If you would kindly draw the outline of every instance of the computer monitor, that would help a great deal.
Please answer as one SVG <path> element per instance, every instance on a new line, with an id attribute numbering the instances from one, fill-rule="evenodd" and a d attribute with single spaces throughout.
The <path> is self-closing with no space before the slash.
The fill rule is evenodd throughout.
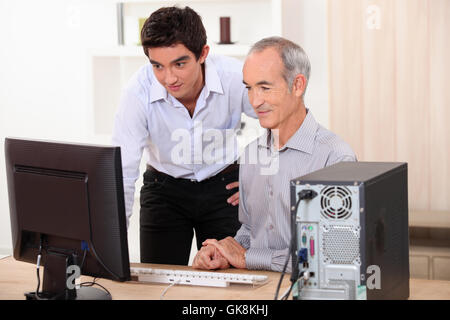
<path id="1" fill-rule="evenodd" d="M 79 274 L 122 281 L 130 280 L 130 272 L 120 147 L 100 146 L 5 138 L 6 168 L 9 200 L 14 259 L 31 263 L 39 263 L 44 266 L 43 287 L 39 293 L 40 282 L 39 267 L 37 280 L 38 286 L 36 292 L 25 293 L 26 299 L 112 299 L 107 291 L 89 286 L 73 286 L 74 275 Z"/>

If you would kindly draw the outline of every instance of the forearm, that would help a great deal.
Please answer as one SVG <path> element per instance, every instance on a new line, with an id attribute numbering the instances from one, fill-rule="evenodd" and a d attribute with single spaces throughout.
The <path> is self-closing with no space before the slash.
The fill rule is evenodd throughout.
<path id="1" fill-rule="evenodd" d="M 247 224 L 242 224 L 241 228 L 238 231 L 234 238 L 241 246 L 247 250 L 245 256 L 245 263 L 247 269 L 260 270 L 268 270 L 280 272 L 282 271 L 288 254 L 289 249 L 288 248 L 280 250 L 277 250 L 265 248 L 257 248 L 251 247 L 251 240 L 250 230 Z M 291 259 L 289 256 L 289 261 L 286 270 L 287 272 L 291 272 Z"/>
<path id="2" fill-rule="evenodd" d="M 234 238 L 243 248 L 248 249 L 250 248 L 250 233 L 246 226 L 243 224 L 236 234 Z"/>
<path id="3" fill-rule="evenodd" d="M 132 216 L 134 203 L 135 195 L 135 179 L 124 179 L 124 196 L 127 222 L 127 226 L 128 226 L 130 217 Z"/>
<path id="4" fill-rule="evenodd" d="M 118 112 L 115 117 L 115 121 L 112 138 L 112 144 L 120 146 L 121 150 L 122 170 L 124 189 L 127 224 L 128 225 L 129 219 L 132 214 L 134 199 L 135 187 L 135 183 L 139 176 L 139 168 L 143 150 L 146 144 L 149 134 L 147 127 L 144 103 L 131 91 L 126 91 L 121 100 Z"/>
<path id="5" fill-rule="evenodd" d="M 137 145 L 132 139 L 126 139 L 115 131 L 115 135 L 113 136 L 112 143 L 121 147 L 122 163 L 122 168 L 123 182 L 126 214 L 127 220 L 127 225 L 128 227 L 129 220 L 133 212 L 133 207 L 135 195 L 135 184 L 139 176 L 139 170 L 140 158 L 142 155 L 142 146 Z"/>

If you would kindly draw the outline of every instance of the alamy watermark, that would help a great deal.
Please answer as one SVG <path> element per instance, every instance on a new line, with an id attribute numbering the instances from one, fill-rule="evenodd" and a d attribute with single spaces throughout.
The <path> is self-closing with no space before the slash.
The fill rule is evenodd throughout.
<path id="1" fill-rule="evenodd" d="M 210 128 L 204 129 L 201 121 L 195 121 L 192 130 L 180 128 L 171 133 L 171 141 L 176 143 L 172 149 L 170 157 L 173 163 L 182 165 L 201 164 L 211 165 L 216 164 L 227 164 L 232 163 L 239 152 L 239 147 L 237 142 L 236 131 L 233 129 L 218 129 Z M 238 161 L 241 164 L 246 164 L 259 165 L 261 175 L 273 175 L 278 173 L 279 165 L 279 159 L 278 152 L 274 152 L 273 145 L 278 145 L 276 135 L 271 134 L 275 137 L 268 144 L 269 148 L 260 148 L 257 143 L 251 143 L 247 145 L 243 154 Z M 247 133 L 251 136 L 258 136 L 258 130 L 249 128 Z"/>
<path id="2" fill-rule="evenodd" d="M 81 270 L 79 266 L 77 265 L 71 265 L 67 267 L 66 274 L 70 276 L 68 276 L 66 281 L 66 285 L 67 289 L 71 290 L 80 288 L 80 282 Z"/>
<path id="3" fill-rule="evenodd" d="M 368 276 L 366 281 L 366 285 L 369 290 L 373 290 L 375 289 L 380 290 L 381 288 L 381 270 L 379 266 L 377 265 L 369 265 L 367 268 L 366 273 L 370 276 Z"/>

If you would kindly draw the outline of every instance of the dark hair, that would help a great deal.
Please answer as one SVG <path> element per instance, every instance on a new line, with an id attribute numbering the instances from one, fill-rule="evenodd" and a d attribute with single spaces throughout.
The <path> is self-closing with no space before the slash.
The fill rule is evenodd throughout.
<path id="1" fill-rule="evenodd" d="M 207 40 L 206 32 L 200 16 L 195 11 L 188 7 L 182 8 L 174 6 L 172 7 L 163 7 L 152 13 L 145 22 L 141 31 L 141 42 L 145 53 L 148 57 L 148 48 L 161 47 L 168 47 L 175 44 L 182 44 L 192 52 L 198 61 L 203 48 Z"/>

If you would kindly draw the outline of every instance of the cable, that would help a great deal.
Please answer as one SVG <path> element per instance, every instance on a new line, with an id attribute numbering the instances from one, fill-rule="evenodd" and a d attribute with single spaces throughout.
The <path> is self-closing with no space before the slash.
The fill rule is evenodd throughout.
<path id="1" fill-rule="evenodd" d="M 173 286 L 179 283 L 182 280 L 179 280 L 176 282 L 171 283 L 168 287 L 167 286 L 161 295 L 160 297 L 160 301 L 161 299 L 162 301 L 165 294 L 168 290 L 169 289 Z"/>
<path id="2" fill-rule="evenodd" d="M 36 290 L 35 295 L 36 300 L 41 300 L 39 296 L 40 282 L 40 273 L 39 264 L 38 262 L 37 268 L 37 286 Z M 38 257 L 38 261 L 40 260 L 40 254 Z"/>
<path id="3" fill-rule="evenodd" d="M 91 287 L 95 285 L 101 287 L 108 295 L 112 296 L 108 289 L 107 289 L 103 286 L 96 282 L 97 278 L 94 278 L 94 280 L 90 282 L 84 282 L 80 284 L 80 287 Z"/>
<path id="4" fill-rule="evenodd" d="M 291 282 L 291 284 L 287 291 L 280 299 L 281 300 L 287 300 L 287 299 L 289 296 L 296 282 Z M 297 282 L 301 280 L 302 278 L 301 276 L 297 281 Z"/>
<path id="5" fill-rule="evenodd" d="M 281 300 L 287 300 L 296 282 L 291 282 L 291 285 L 290 286 L 285 292 L 280 299 Z M 303 276 L 302 276 L 301 275 L 297 282 L 305 279 L 304 278 Z"/>
<path id="6" fill-rule="evenodd" d="M 286 290 L 281 297 L 280 300 L 286 300 L 286 297 L 289 296 L 290 290 L 291 292 L 292 285 L 287 289 Z"/>
<path id="7" fill-rule="evenodd" d="M 41 235 L 39 247 L 39 254 L 38 252 L 36 267 L 37 265 L 37 288 L 34 294 L 36 300 L 44 300 L 40 296 L 39 292 L 41 283 L 40 276 L 40 265 L 42 256 L 44 236 Z M 65 254 L 72 253 L 73 255 L 73 250 L 62 249 L 50 247 L 46 247 L 46 252 L 56 254 Z M 85 282 L 80 284 L 80 287 L 90 287 L 95 285 L 100 287 L 107 293 L 111 296 L 111 293 L 104 287 L 96 282 L 96 276 L 92 282 Z M 83 252 L 83 257 L 80 266 L 80 271 L 83 268 L 87 253 L 86 248 Z M 61 296 L 67 292 L 65 290 L 57 295 L 52 297 L 51 300 L 57 299 Z"/>
<path id="8" fill-rule="evenodd" d="M 80 283 L 80 287 L 91 287 L 95 285 L 101 287 L 105 292 L 111 296 L 112 296 L 108 289 L 96 282 L 98 278 L 96 275 L 93 279 L 93 281 Z M 83 249 L 83 257 L 80 266 L 80 271 L 83 268 L 87 253 L 88 250 L 87 249 Z"/>
<path id="9" fill-rule="evenodd" d="M 291 285 L 288 292 L 289 295 L 295 283 L 299 278 L 299 272 L 297 264 L 296 255 L 296 232 L 297 234 L 296 225 L 296 218 L 299 205 L 302 200 L 310 200 L 316 197 L 318 193 L 313 190 L 309 189 L 303 189 L 298 194 L 298 199 L 295 206 L 294 210 L 291 215 L 291 239 L 288 252 L 286 259 L 280 279 L 278 283 L 275 295 L 274 300 L 278 300 L 278 296 L 282 281 L 286 272 L 287 264 L 291 255 L 293 258 L 293 263 L 294 267 L 291 273 Z"/>
<path id="10" fill-rule="evenodd" d="M 278 296 L 282 281 L 284 277 L 289 259 L 292 254 L 295 239 L 294 235 L 295 235 L 293 228 L 293 223 L 295 223 L 295 218 L 294 218 L 298 209 L 299 203 L 303 199 L 299 198 L 296 203 L 295 208 L 291 216 L 291 239 L 288 251 L 283 269 L 277 287 L 275 295 L 274 300 L 278 300 Z"/>
<path id="11" fill-rule="evenodd" d="M 283 269 L 277 286 L 275 294 L 274 300 L 278 300 L 278 296 L 282 281 L 284 277 L 286 271 L 287 265 L 289 261 L 290 255 L 291 250 L 292 242 L 291 243 L 288 252 Z"/>
<path id="12" fill-rule="evenodd" d="M 297 250 L 296 242 L 297 238 L 297 223 L 296 221 L 298 209 L 301 201 L 304 200 L 311 200 L 318 195 L 314 190 L 310 189 L 304 189 L 297 193 L 298 199 L 295 208 L 295 210 L 291 216 L 291 232 L 292 236 L 291 239 L 292 243 L 291 254 L 293 258 L 295 261 L 293 261 L 293 269 L 291 275 L 291 281 L 296 281 L 299 276 L 299 271 L 298 266 L 297 259 L 295 259 Z"/>
<path id="13" fill-rule="evenodd" d="M 85 260 L 87 252 L 87 251 L 86 249 L 82 250 L 84 251 L 82 260 L 80 266 L 80 270 L 82 270 L 84 265 Z"/>
<path id="14" fill-rule="evenodd" d="M 42 254 L 43 242 L 43 237 L 44 237 L 41 233 L 40 237 L 39 248 L 39 250 L 37 258 L 37 265 L 36 263 L 37 269 L 36 268 L 37 274 L 37 286 L 36 290 L 35 295 L 36 300 L 41 300 L 39 296 L 40 284 L 40 266 Z"/>

